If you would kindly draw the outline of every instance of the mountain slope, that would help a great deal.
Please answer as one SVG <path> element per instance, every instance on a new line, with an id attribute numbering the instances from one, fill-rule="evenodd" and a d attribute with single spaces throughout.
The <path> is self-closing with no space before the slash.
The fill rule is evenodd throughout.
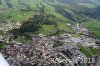
<path id="1" fill-rule="evenodd" d="M 95 3 L 98 1 L 88 0 L 83 0 L 85 1 L 81 0 L 0 0 L 1 3 L 0 8 L 1 15 L 3 12 L 3 16 L 6 16 L 7 19 L 10 20 L 20 21 L 21 19 L 21 21 L 26 20 L 21 18 L 25 18 L 27 19 L 29 18 L 34 14 L 41 12 L 42 9 L 40 8 L 44 7 L 45 14 L 46 13 L 47 13 L 55 15 L 55 16 L 58 15 L 57 17 L 63 18 L 65 20 L 67 19 L 63 17 L 65 16 L 63 15 L 58 12 L 56 12 L 58 9 L 63 8 L 62 10 L 68 10 L 68 12 L 71 11 L 69 12 L 82 11 L 88 9 L 88 7 L 89 6 L 92 7 L 96 7 L 98 3 Z M 87 7 L 83 5 L 87 3 L 87 4 L 88 5 Z M 10 13 L 12 12 L 13 14 Z M 86 12 L 82 13 L 83 14 Z M 12 18 L 9 18 L 10 17 Z M 16 18 L 18 19 L 15 19 Z"/>
<path id="2" fill-rule="evenodd" d="M 66 24 L 67 23 L 69 23 L 74 24 L 78 22 L 78 23 L 92 21 L 92 20 L 95 21 L 100 19 L 100 12 L 99 8 L 100 10 L 99 2 L 100 4 L 99 0 L 94 0 L 96 1 L 92 0 L 0 0 L 0 20 L 1 18 L 0 22 L 9 22 L 7 21 L 14 22 L 21 22 L 26 21 L 33 17 L 33 15 L 40 14 L 44 14 L 44 15 L 49 17 L 49 20 L 55 23 L 57 23 L 57 24 L 59 28 L 59 29 L 66 30 L 71 31 L 72 27 L 71 25 L 70 29 L 68 25 L 67 27 Z M 55 25 L 51 26 L 53 25 L 50 26 L 50 25 L 41 25 L 42 29 L 40 29 L 41 33 L 43 30 L 47 30 L 48 29 L 44 29 L 48 27 L 46 26 L 49 26 L 49 27 L 48 30 L 56 28 L 53 26 Z M 63 26 L 61 25 L 65 25 L 65 26 Z"/>

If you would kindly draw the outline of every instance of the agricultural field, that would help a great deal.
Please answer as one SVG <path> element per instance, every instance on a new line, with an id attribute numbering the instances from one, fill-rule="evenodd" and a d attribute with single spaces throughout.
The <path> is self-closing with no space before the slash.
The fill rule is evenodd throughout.
<path id="1" fill-rule="evenodd" d="M 100 49 L 98 48 L 86 48 L 81 44 L 80 43 L 76 45 L 81 49 L 79 50 L 87 57 L 97 56 Z"/>
<path id="2" fill-rule="evenodd" d="M 55 26 L 53 25 L 41 25 L 41 29 L 40 27 L 39 32 L 46 35 L 50 35 L 54 33 L 53 30 L 54 32 Z"/>
<path id="3" fill-rule="evenodd" d="M 86 27 L 98 38 L 100 38 L 100 22 L 84 22 L 85 27 Z"/>

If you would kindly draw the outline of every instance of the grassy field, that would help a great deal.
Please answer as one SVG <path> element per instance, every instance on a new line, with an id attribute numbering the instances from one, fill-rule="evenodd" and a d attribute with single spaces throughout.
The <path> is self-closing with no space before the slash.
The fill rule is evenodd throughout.
<path id="1" fill-rule="evenodd" d="M 71 32 L 75 32 L 75 30 L 71 27 L 73 26 L 68 26 L 67 24 L 63 22 L 59 22 L 58 25 L 59 29 L 64 31 Z"/>
<path id="2" fill-rule="evenodd" d="M 92 32 L 96 37 L 100 39 L 100 31 L 92 31 Z"/>
<path id="3" fill-rule="evenodd" d="M 88 48 L 89 51 L 94 55 L 98 55 L 99 53 L 100 48 Z"/>
<path id="4" fill-rule="evenodd" d="M 67 25 L 65 22 L 57 22 L 57 26 L 54 25 L 41 25 L 41 28 L 39 30 L 39 32 L 46 35 L 51 35 L 51 34 L 55 34 L 56 33 L 56 30 L 59 30 L 61 35 L 63 33 L 63 30 L 64 32 L 75 32 L 75 30 L 74 29 L 72 29 L 72 27 Z M 62 32 L 61 32 L 62 31 Z"/>
<path id="5" fill-rule="evenodd" d="M 41 25 L 41 28 L 39 29 L 39 33 L 47 35 L 50 35 L 54 33 L 54 32 L 51 31 L 55 30 L 56 30 L 56 29 L 54 25 Z"/>
<path id="6" fill-rule="evenodd" d="M 92 49 L 88 48 L 86 48 L 81 44 L 76 45 L 79 47 L 81 52 L 87 57 L 90 57 L 98 55 L 99 49 L 97 48 Z"/>
<path id="7" fill-rule="evenodd" d="M 100 22 L 84 22 L 84 24 L 94 35 L 98 38 L 100 38 Z"/>
<path id="8" fill-rule="evenodd" d="M 23 44 L 27 43 L 29 40 L 28 38 L 21 36 L 15 39 L 15 41 L 16 41 Z"/>
<path id="9" fill-rule="evenodd" d="M 72 37 L 76 38 L 80 38 L 80 35 L 78 34 L 72 34 Z"/>
<path id="10" fill-rule="evenodd" d="M 90 51 L 80 44 L 76 45 L 79 47 L 81 52 L 87 57 L 92 57 L 92 53 L 91 55 Z"/>
<path id="11" fill-rule="evenodd" d="M 23 13 L 18 11 L 19 10 L 12 10 L 4 13 L 3 14 L 6 19 L 6 21 L 12 21 L 10 22 L 14 21 L 18 21 L 16 22 L 22 21 L 29 20 L 27 19 L 31 18 L 34 12 L 27 12 Z"/>

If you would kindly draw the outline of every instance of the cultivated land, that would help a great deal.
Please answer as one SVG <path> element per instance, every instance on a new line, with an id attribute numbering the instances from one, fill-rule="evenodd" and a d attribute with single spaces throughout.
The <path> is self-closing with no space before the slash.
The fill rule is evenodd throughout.
<path id="1" fill-rule="evenodd" d="M 86 24 L 85 22 L 85 26 L 98 38 L 100 38 L 100 22 L 88 22 Z"/>

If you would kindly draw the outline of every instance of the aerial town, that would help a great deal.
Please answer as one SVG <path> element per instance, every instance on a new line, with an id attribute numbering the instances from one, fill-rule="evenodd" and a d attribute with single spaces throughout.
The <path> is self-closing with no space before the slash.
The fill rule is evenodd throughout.
<path id="1" fill-rule="evenodd" d="M 9 64 L 9 65 L 14 66 L 65 66 L 63 65 L 68 66 L 84 66 L 84 65 L 88 66 L 95 65 L 97 60 L 96 61 L 96 56 L 91 53 L 90 53 L 92 56 L 88 58 L 87 58 L 85 54 L 80 51 L 80 47 L 78 47 L 82 45 L 85 49 L 85 47 L 88 48 L 99 48 L 100 45 L 97 43 L 96 42 L 97 40 L 91 35 L 90 37 L 89 31 L 88 29 L 80 27 L 80 25 L 78 24 L 74 27 L 73 28 L 77 30 L 77 33 L 75 34 L 80 34 L 80 33 L 82 34 L 78 37 L 71 36 L 74 34 L 68 33 L 67 33 L 59 35 L 47 37 L 47 36 L 40 34 L 33 34 L 32 36 L 32 40 L 27 43 L 23 44 L 20 43 L 15 41 L 10 37 L 12 36 L 8 34 L 4 35 L 0 35 L 1 36 L 0 41 L 2 41 L 6 43 L 5 47 L 4 49 L 0 49 L 0 51 L 3 55 Z M 8 28 L 11 27 L 9 23 L 7 26 L 7 30 L 11 29 L 13 28 Z M 2 29 L 0 30 L 5 30 L 2 26 Z M 84 59 L 87 59 L 87 61 L 84 61 Z M 17 24 L 18 26 L 21 24 Z M 87 52 L 90 52 L 87 50 L 86 48 Z"/>
<path id="2" fill-rule="evenodd" d="M 100 0 L 0 0 L 0 66 L 100 66 Z"/>

